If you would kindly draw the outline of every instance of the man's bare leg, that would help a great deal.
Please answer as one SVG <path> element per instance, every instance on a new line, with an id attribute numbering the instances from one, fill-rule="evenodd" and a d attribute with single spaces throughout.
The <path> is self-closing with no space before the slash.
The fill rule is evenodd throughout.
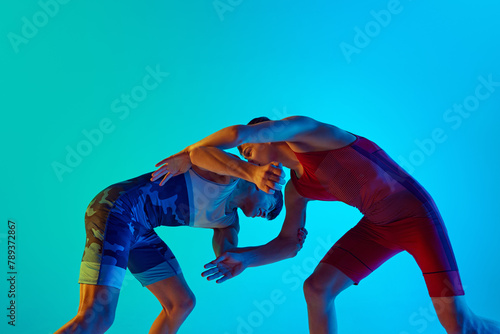
<path id="1" fill-rule="evenodd" d="M 114 287 L 101 285 L 80 284 L 80 303 L 77 315 L 55 332 L 54 334 L 71 334 L 75 333 L 82 334 L 92 334 L 105 333 L 112 324 L 114 319 L 120 290 Z"/>
<path id="2" fill-rule="evenodd" d="M 324 263 L 320 263 L 316 268 L 312 275 L 304 281 L 304 292 L 307 304 L 309 323 L 309 329 L 311 334 L 328 334 L 337 333 L 337 322 L 334 301 L 338 294 L 353 284 L 352 280 L 334 266 Z"/>
<path id="3" fill-rule="evenodd" d="M 182 274 L 168 278 L 146 286 L 156 297 L 162 306 L 162 310 L 154 322 L 148 334 L 170 334 L 177 333 L 179 328 L 193 309 L 195 304 L 195 296 L 188 286 Z"/>
<path id="4" fill-rule="evenodd" d="M 434 306 L 440 322 L 447 332 L 449 334 L 476 334 L 500 334 L 500 324 L 490 320 L 479 317 L 472 312 L 467 305 L 464 296 L 456 296 L 452 297 L 431 297 Z"/>

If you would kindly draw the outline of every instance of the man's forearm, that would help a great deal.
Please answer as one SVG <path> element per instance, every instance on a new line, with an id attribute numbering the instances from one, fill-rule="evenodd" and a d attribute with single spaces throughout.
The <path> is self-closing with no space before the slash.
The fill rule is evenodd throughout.
<path id="1" fill-rule="evenodd" d="M 256 168 L 256 165 L 251 164 L 224 152 L 224 151 L 214 147 L 198 147 L 190 152 L 191 163 L 199 167 L 221 175 L 227 175 L 243 179 L 252 182 L 253 169 Z"/>
<path id="2" fill-rule="evenodd" d="M 228 252 L 240 253 L 245 256 L 245 262 L 247 267 L 253 267 L 260 266 L 280 261 L 286 259 L 294 257 L 301 248 L 296 239 L 288 238 L 282 238 L 278 237 L 264 245 L 255 247 L 237 248 L 228 250 Z"/>
<path id="3" fill-rule="evenodd" d="M 225 244 L 219 244 L 214 242 L 213 245 L 214 253 L 216 257 L 218 257 L 222 254 L 227 251 L 231 251 L 234 249 L 239 249 L 234 247 L 236 247 L 236 246 L 232 244 L 227 243 Z"/>
<path id="4" fill-rule="evenodd" d="M 184 150 L 189 152 L 194 149 L 198 147 L 204 146 L 215 147 L 222 149 L 227 149 L 235 147 L 241 144 L 240 131 L 239 132 L 240 125 L 234 125 L 222 129 L 189 146 Z"/>

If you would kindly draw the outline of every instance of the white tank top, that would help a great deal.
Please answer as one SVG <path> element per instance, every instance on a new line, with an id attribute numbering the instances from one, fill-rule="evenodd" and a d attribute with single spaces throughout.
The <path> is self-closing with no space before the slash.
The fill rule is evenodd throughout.
<path id="1" fill-rule="evenodd" d="M 189 226 L 204 228 L 222 228 L 227 227 L 238 221 L 238 217 L 237 210 L 230 211 L 227 207 L 228 199 L 230 195 L 236 187 L 239 179 L 234 180 L 228 184 L 220 184 L 209 180 L 203 177 L 191 168 L 185 174 L 189 198 L 190 214 L 190 219 Z"/>

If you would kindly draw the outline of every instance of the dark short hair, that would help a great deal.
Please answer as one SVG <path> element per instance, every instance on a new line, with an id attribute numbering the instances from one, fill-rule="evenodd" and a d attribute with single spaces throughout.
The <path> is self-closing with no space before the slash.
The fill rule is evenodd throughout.
<path id="1" fill-rule="evenodd" d="M 262 116 L 263 117 L 258 117 L 251 120 L 247 125 L 251 125 L 256 124 L 267 121 L 271 121 L 268 117 Z"/>
<path id="2" fill-rule="evenodd" d="M 263 117 L 259 117 L 253 118 L 249 123 L 248 121 L 247 125 L 251 125 L 261 123 L 267 121 L 271 121 L 268 117 L 262 116 Z M 243 157 L 243 155 L 241 145 L 237 146 L 238 150 Z"/>
<path id="3" fill-rule="evenodd" d="M 282 209 L 283 205 L 283 196 L 282 191 L 275 191 L 275 194 L 274 192 L 273 196 L 276 201 L 273 209 L 268 213 L 266 218 L 269 220 L 274 220 L 280 213 Z"/>

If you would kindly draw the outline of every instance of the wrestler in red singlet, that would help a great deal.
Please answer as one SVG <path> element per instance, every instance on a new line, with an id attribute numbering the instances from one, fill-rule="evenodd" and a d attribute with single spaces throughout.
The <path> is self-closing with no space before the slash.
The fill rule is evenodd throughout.
<path id="1" fill-rule="evenodd" d="M 415 259 L 422 271 L 431 297 L 442 297 L 455 296 L 464 294 L 456 262 L 443 220 L 433 200 L 426 190 L 391 158 L 375 143 L 361 136 L 353 134 L 357 140 L 346 146 L 338 149 L 316 152 L 294 153 L 305 170 L 299 179 L 292 170 L 291 179 L 299 194 L 310 199 L 329 201 L 340 201 L 357 208 L 364 215 L 360 222 L 337 241 L 321 261 L 335 266 L 350 278 L 357 284 L 392 256 L 404 250 L 410 253 Z"/>

